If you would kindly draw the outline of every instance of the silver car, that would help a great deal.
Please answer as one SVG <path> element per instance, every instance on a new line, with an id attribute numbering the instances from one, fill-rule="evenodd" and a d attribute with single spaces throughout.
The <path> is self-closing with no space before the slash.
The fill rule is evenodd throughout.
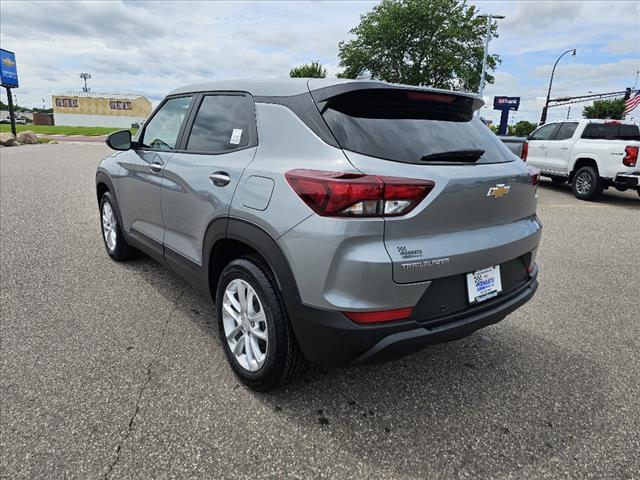
<path id="1" fill-rule="evenodd" d="M 287 79 L 266 81 L 224 81 L 181 87 L 167 96 L 132 140 L 129 130 L 112 133 L 106 143 L 117 152 L 102 161 L 95 176 L 105 250 L 115 260 L 127 260 L 140 250 L 176 271 L 215 302 L 221 342 L 231 367 L 244 383 L 255 390 L 269 390 L 285 384 L 301 372 L 307 362 L 328 365 L 357 364 L 401 356 L 435 343 L 456 339 L 499 321 L 533 297 L 537 287 L 536 252 L 542 229 L 536 214 L 537 179 L 474 114 L 483 100 L 470 94 L 369 81 Z"/>

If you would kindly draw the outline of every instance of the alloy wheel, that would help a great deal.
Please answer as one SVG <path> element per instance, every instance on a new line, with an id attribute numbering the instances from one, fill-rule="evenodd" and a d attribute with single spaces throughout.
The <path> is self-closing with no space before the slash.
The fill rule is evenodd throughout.
<path id="1" fill-rule="evenodd" d="M 590 190 L 592 186 L 592 182 L 593 180 L 591 174 L 587 172 L 584 172 L 577 176 L 575 181 L 576 183 L 576 191 L 580 194 L 587 194 Z"/>
<path id="2" fill-rule="evenodd" d="M 106 245 L 110 252 L 114 251 L 116 247 L 117 235 L 117 222 L 115 215 L 111 206 L 109 202 L 105 201 L 103 205 L 102 214 L 102 226 L 103 234 L 105 241 Z"/>
<path id="3" fill-rule="evenodd" d="M 251 285 L 242 279 L 235 279 L 228 284 L 225 290 L 222 305 L 222 316 L 224 332 L 230 350 L 242 368 L 251 372 L 259 370 L 266 360 L 268 345 L 268 330 L 265 313 L 262 304 L 258 295 Z"/>

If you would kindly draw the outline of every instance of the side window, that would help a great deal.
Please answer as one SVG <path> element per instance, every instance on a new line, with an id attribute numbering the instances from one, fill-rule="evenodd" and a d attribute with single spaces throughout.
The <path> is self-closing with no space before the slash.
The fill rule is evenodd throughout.
<path id="1" fill-rule="evenodd" d="M 558 130 L 556 135 L 555 140 L 561 140 L 570 139 L 573 135 L 578 125 L 578 122 L 563 122 Z"/>
<path id="2" fill-rule="evenodd" d="M 186 149 L 199 152 L 222 153 L 231 151 L 248 146 L 252 135 L 255 121 L 255 109 L 252 97 L 245 95 L 208 95 L 204 97 L 195 118 L 188 140 Z"/>
<path id="3" fill-rule="evenodd" d="M 623 140 L 627 140 L 640 141 L 640 129 L 637 125 L 625 124 L 621 124 L 619 132 L 619 138 Z"/>
<path id="4" fill-rule="evenodd" d="M 180 97 L 167 100 L 146 125 L 141 142 L 142 146 L 150 149 L 159 150 L 172 150 L 175 148 L 181 126 L 188 111 L 192 98 L 193 97 Z"/>
<path id="5" fill-rule="evenodd" d="M 598 123 L 591 123 L 586 125 L 584 130 L 582 134 L 582 138 L 591 139 L 613 139 L 617 138 L 619 129 L 618 125 L 614 124 Z"/>
<path id="6" fill-rule="evenodd" d="M 535 131 L 531 136 L 531 140 L 550 140 L 557 126 L 557 124 L 547 124 Z"/>

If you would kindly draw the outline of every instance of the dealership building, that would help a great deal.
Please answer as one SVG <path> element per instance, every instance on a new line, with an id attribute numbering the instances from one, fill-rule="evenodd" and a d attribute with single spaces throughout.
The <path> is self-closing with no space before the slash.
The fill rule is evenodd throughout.
<path id="1" fill-rule="evenodd" d="M 151 113 L 152 109 L 151 102 L 142 95 L 98 92 L 64 92 L 52 96 L 52 105 L 55 125 L 70 126 L 89 126 L 130 128 L 133 124 L 142 124 Z"/>

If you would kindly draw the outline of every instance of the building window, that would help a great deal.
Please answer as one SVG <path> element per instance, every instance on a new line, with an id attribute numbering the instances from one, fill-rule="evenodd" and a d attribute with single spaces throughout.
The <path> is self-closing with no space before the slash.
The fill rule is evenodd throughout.
<path id="1" fill-rule="evenodd" d="M 78 103 L 77 99 L 65 98 L 56 98 L 55 102 L 56 106 L 57 107 L 76 108 L 78 107 Z"/>
<path id="2" fill-rule="evenodd" d="M 132 106 L 131 102 L 125 101 L 110 101 L 110 108 L 116 110 L 131 110 Z"/>

